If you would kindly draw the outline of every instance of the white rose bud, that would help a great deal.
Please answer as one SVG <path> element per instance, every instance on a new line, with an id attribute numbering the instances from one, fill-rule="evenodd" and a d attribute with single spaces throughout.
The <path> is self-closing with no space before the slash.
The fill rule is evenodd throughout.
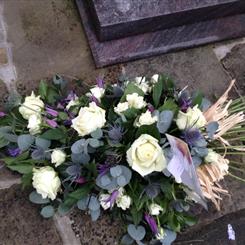
<path id="1" fill-rule="evenodd" d="M 208 154 L 205 158 L 205 162 L 212 163 L 217 163 L 219 159 L 220 155 L 211 149 L 208 149 Z"/>
<path id="2" fill-rule="evenodd" d="M 156 216 L 160 214 L 161 211 L 162 213 L 163 209 L 160 205 L 153 203 L 149 206 L 149 211 L 151 215 L 156 215 Z"/>
<path id="3" fill-rule="evenodd" d="M 206 125 L 206 120 L 201 110 L 199 109 L 198 108 L 197 104 L 194 108 L 188 108 L 187 112 L 185 113 L 181 111 L 179 111 L 176 122 L 177 125 L 180 130 L 184 130 L 184 129 L 193 127 L 200 128 Z"/>
<path id="4" fill-rule="evenodd" d="M 90 93 L 86 94 L 89 96 L 93 95 L 96 99 L 98 99 L 99 102 L 102 97 L 103 97 L 105 90 L 104 88 L 101 88 L 97 86 L 95 87 L 91 89 L 90 88 Z"/>
<path id="5" fill-rule="evenodd" d="M 27 96 L 25 99 L 24 103 L 19 107 L 19 111 L 21 115 L 22 115 L 24 119 L 28 120 L 29 119 L 31 115 L 36 114 L 40 114 L 44 107 L 44 103 L 43 102 L 40 98 L 40 96 L 35 96 L 34 92 L 32 92 L 31 96 Z"/>
<path id="6" fill-rule="evenodd" d="M 137 109 L 141 109 L 145 107 L 146 106 L 146 102 L 144 101 L 144 97 L 140 96 L 136 93 L 131 93 L 133 94 L 128 94 L 126 97 L 126 99 L 129 105 L 129 107 L 132 107 Z"/>
<path id="7" fill-rule="evenodd" d="M 122 103 L 118 103 L 117 107 L 114 108 L 115 113 L 119 114 L 117 115 L 122 115 L 122 113 L 128 109 L 129 109 L 129 105 L 128 102 L 124 102 Z"/>
<path id="8" fill-rule="evenodd" d="M 166 160 L 162 149 L 158 143 L 158 140 L 151 136 L 147 134 L 143 134 L 137 139 L 136 139 L 127 152 L 127 160 L 130 166 L 143 177 L 155 171 L 158 172 L 162 172 L 166 167 Z"/>
<path id="9" fill-rule="evenodd" d="M 35 135 L 41 132 L 41 126 L 42 120 L 41 115 L 37 114 L 34 114 L 29 117 L 28 124 L 27 128 L 28 128 L 31 135 Z"/>
<path id="10" fill-rule="evenodd" d="M 72 120 L 72 127 L 78 132 L 79 136 L 84 136 L 89 134 L 96 130 L 96 129 L 101 128 L 105 125 L 106 121 L 105 116 L 105 110 L 97 106 L 96 103 L 93 102 L 89 104 L 89 107 L 82 107 L 79 112 L 78 116 Z"/>
<path id="11" fill-rule="evenodd" d="M 166 235 L 164 230 L 161 226 L 158 230 L 159 231 L 157 235 L 156 233 L 156 239 L 160 240 L 164 239 L 164 238 Z"/>
<path id="12" fill-rule="evenodd" d="M 153 84 L 158 82 L 159 76 L 158 74 L 154 74 L 151 79 L 151 81 Z"/>
<path id="13" fill-rule="evenodd" d="M 33 182 L 33 186 L 36 190 L 44 199 L 48 197 L 49 198 L 53 201 L 56 197 L 61 185 L 61 182 L 57 174 L 52 167 L 48 166 L 45 167 L 38 168 L 34 168 L 33 171 L 33 179 L 32 177 Z"/>
<path id="14" fill-rule="evenodd" d="M 52 152 L 51 157 L 51 162 L 56 165 L 54 166 L 57 167 L 63 163 L 65 162 L 66 157 L 66 153 L 64 151 L 57 149 L 56 149 Z"/>
<path id="15" fill-rule="evenodd" d="M 143 125 L 150 125 L 156 122 L 157 122 L 157 116 L 152 116 L 151 112 L 148 110 L 144 113 L 142 113 L 138 119 L 135 124 L 136 127 L 141 127 Z"/>
<path id="16" fill-rule="evenodd" d="M 131 196 L 125 195 L 121 196 L 118 197 L 116 201 L 117 207 L 122 208 L 120 209 L 125 210 L 129 208 L 131 204 L 132 201 L 130 197 Z"/>

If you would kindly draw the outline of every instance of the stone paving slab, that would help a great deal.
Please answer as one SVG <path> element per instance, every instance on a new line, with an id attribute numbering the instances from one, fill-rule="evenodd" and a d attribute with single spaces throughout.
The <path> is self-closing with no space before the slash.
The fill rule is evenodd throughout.
<path id="1" fill-rule="evenodd" d="M 40 216 L 38 206 L 30 203 L 28 199 L 28 191 L 23 191 L 19 185 L 13 185 L 10 189 L 0 190 L 0 206 L 1 204 L 0 213 L 0 245 L 44 245 L 48 244 L 55 245 L 61 245 L 62 243 L 61 239 L 52 220 L 53 219 L 45 219 Z"/>

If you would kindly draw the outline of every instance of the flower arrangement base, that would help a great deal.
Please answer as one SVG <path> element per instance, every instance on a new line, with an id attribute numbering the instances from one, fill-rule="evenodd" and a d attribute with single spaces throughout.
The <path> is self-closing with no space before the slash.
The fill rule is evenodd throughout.
<path id="1" fill-rule="evenodd" d="M 229 39 L 242 37 L 245 36 L 245 15 L 244 13 L 203 21 L 193 23 L 152 32 L 148 32 L 113 40 L 101 42 L 97 39 L 96 31 L 93 24 L 92 17 L 89 13 L 89 9 L 85 2 L 81 0 L 76 0 L 77 5 L 80 13 L 85 31 L 89 42 L 96 66 L 101 67 L 114 64 L 151 56 L 198 46 L 210 43 Z"/>

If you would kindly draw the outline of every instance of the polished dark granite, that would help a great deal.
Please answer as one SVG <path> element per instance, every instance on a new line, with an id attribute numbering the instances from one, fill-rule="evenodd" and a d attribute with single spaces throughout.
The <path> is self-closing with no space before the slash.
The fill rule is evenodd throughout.
<path id="1" fill-rule="evenodd" d="M 149 0 L 86 0 L 89 7 L 91 15 L 92 13 L 94 24 L 96 29 L 96 33 L 100 41 L 104 41 L 114 39 L 125 37 L 132 35 L 169 28 L 222 17 L 236 14 L 245 13 L 245 0 Z"/>
<path id="2" fill-rule="evenodd" d="M 161 54 L 169 52 L 193 47 L 223 40 L 245 36 L 245 14 L 226 17 L 214 20 L 206 21 L 174 28 L 152 32 L 104 42 L 99 42 L 95 34 L 91 18 L 88 14 L 88 12 L 83 0 L 76 0 L 86 34 L 89 42 L 96 66 L 101 67 L 114 64 Z"/>

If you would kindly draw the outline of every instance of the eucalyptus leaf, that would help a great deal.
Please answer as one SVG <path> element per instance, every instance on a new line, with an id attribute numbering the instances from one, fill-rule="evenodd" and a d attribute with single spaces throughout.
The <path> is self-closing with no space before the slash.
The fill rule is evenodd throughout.
<path id="1" fill-rule="evenodd" d="M 89 196 L 87 196 L 81 199 L 77 202 L 77 206 L 79 209 L 84 211 L 87 210 L 89 201 Z"/>
<path id="2" fill-rule="evenodd" d="M 145 236 L 146 232 L 144 227 L 142 226 L 136 226 L 132 224 L 131 224 L 129 225 L 128 225 L 127 229 L 128 233 L 133 239 L 137 241 L 141 241 Z"/>
<path id="3" fill-rule="evenodd" d="M 72 165 L 66 168 L 66 173 L 71 176 L 76 176 L 80 175 L 81 171 L 81 166 L 77 164 L 73 165 Z"/>
<path id="4" fill-rule="evenodd" d="M 43 150 L 47 150 L 50 146 L 51 145 L 51 141 L 49 140 L 38 137 L 36 137 L 35 142 L 36 146 L 43 149 Z"/>
<path id="5" fill-rule="evenodd" d="M 98 200 L 95 196 L 91 196 L 89 202 L 88 208 L 93 211 L 95 211 L 99 209 L 100 209 L 100 204 Z"/>
<path id="6" fill-rule="evenodd" d="M 10 142 L 9 141 L 5 139 L 3 135 L 0 135 L 0 148 L 2 148 L 8 145 L 9 145 Z"/>
<path id="7" fill-rule="evenodd" d="M 37 148 L 39 149 L 35 149 L 32 153 L 31 155 L 32 159 L 37 160 L 44 160 L 46 155 L 45 156 L 45 151 L 41 148 Z"/>
<path id="8" fill-rule="evenodd" d="M 51 201 L 47 198 L 42 198 L 42 196 L 35 191 L 32 191 L 29 196 L 29 200 L 33 203 L 38 204 L 45 204 L 50 202 Z"/>
<path id="9" fill-rule="evenodd" d="M 96 139 L 98 139 L 102 138 L 103 134 L 103 131 L 99 128 L 96 129 L 96 130 L 91 133 L 91 136 Z"/>
<path id="10" fill-rule="evenodd" d="M 129 234 L 125 234 L 122 238 L 121 240 L 121 244 L 124 245 L 132 245 L 134 243 L 134 239 L 131 238 Z"/>
<path id="11" fill-rule="evenodd" d="M 18 136 L 17 142 L 18 146 L 21 150 L 21 151 L 25 151 L 29 149 L 32 144 L 33 144 L 35 139 L 34 136 L 33 136 L 29 134 L 25 134 Z"/>
<path id="12" fill-rule="evenodd" d="M 89 212 L 91 216 L 92 221 L 94 221 L 98 220 L 99 217 L 101 212 L 100 209 L 100 208 L 96 210 L 90 210 Z"/>
<path id="13" fill-rule="evenodd" d="M 155 107 L 158 107 L 162 93 L 163 88 L 163 84 L 162 80 L 160 80 L 154 85 L 153 90 L 153 100 Z"/>
<path id="14" fill-rule="evenodd" d="M 169 110 L 165 110 L 165 111 L 160 112 L 157 124 L 157 127 L 160 133 L 164 134 L 169 128 L 171 126 L 174 114 L 173 112 Z"/>
<path id="15" fill-rule="evenodd" d="M 207 133 L 208 133 L 208 137 L 211 139 L 213 139 L 214 134 L 215 134 L 219 127 L 219 126 L 218 122 L 214 121 L 210 122 L 206 127 Z"/>
<path id="16" fill-rule="evenodd" d="M 161 239 L 162 244 L 165 245 L 171 245 L 174 240 L 175 242 L 175 240 L 177 236 L 176 232 L 173 231 L 168 229 L 164 229 L 165 234 L 163 239 Z"/>
<path id="17" fill-rule="evenodd" d="M 48 218 L 53 217 L 53 216 L 55 212 L 53 206 L 49 205 L 44 207 L 43 207 L 40 213 L 41 213 L 41 214 L 44 218 Z"/>
<path id="18" fill-rule="evenodd" d="M 72 153 L 79 154 L 84 152 L 86 141 L 85 139 L 81 139 L 79 140 L 74 143 L 73 144 L 71 148 Z"/>
<path id="19" fill-rule="evenodd" d="M 90 139 L 88 139 L 89 145 L 94 148 L 98 148 L 100 145 L 100 141 L 98 139 L 92 138 Z"/>
<path id="20" fill-rule="evenodd" d="M 123 176 L 119 176 L 117 179 L 117 184 L 121 187 L 125 186 L 127 183 L 127 181 L 125 177 Z"/>
<path id="21" fill-rule="evenodd" d="M 111 168 L 110 169 L 110 173 L 113 177 L 117 177 L 121 175 L 122 173 L 122 168 L 120 166 L 116 166 Z"/>

